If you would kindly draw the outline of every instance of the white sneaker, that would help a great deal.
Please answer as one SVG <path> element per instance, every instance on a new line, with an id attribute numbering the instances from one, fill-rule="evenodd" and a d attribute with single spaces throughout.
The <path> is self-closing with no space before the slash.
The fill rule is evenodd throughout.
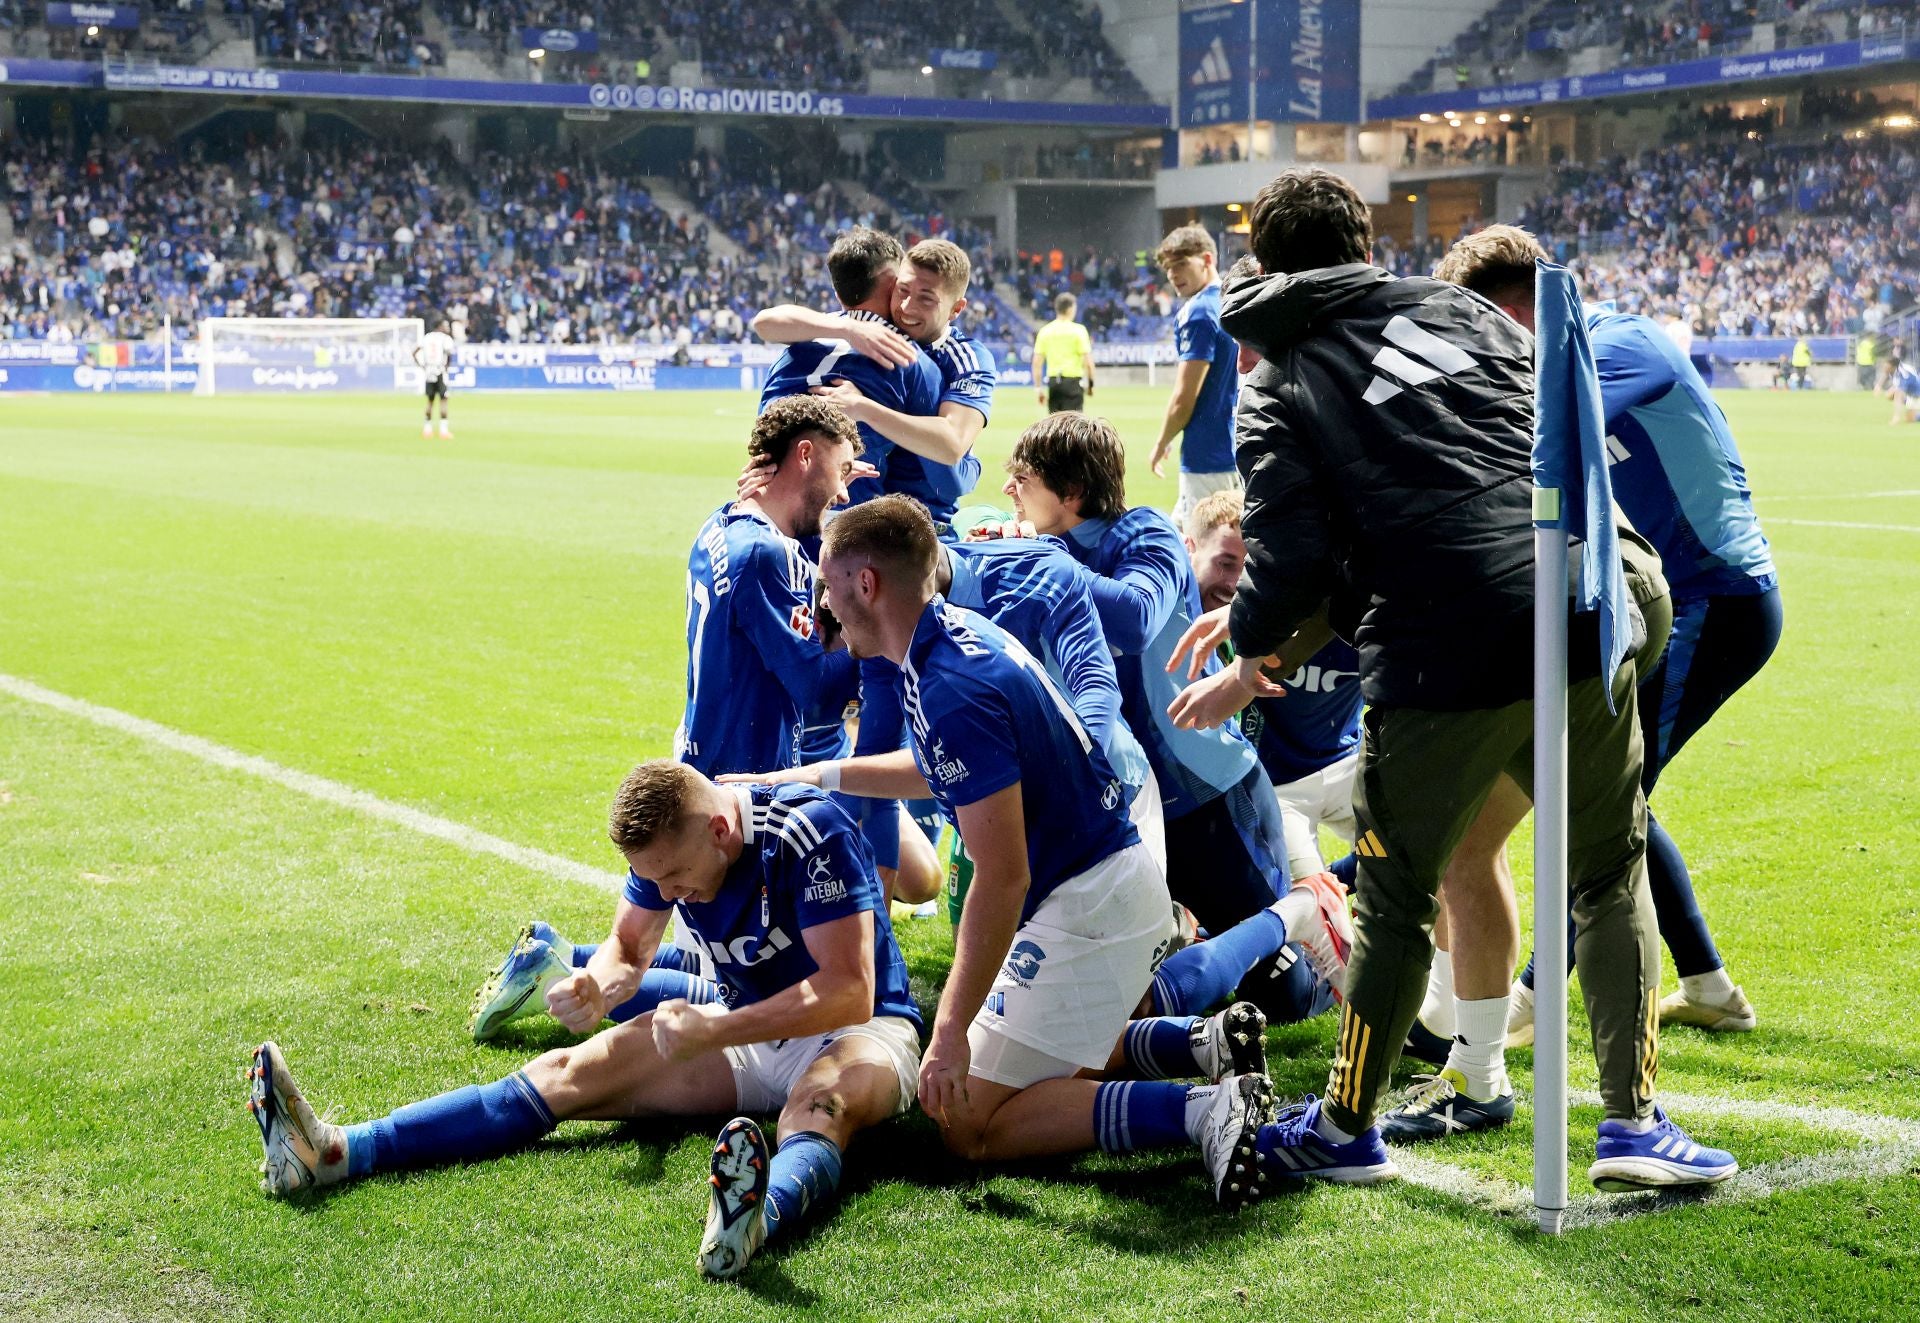
<path id="1" fill-rule="evenodd" d="M 766 1239 L 765 1203 L 769 1181 L 770 1149 L 763 1132 L 753 1120 L 742 1117 L 730 1121 L 721 1132 L 711 1158 L 709 1207 L 698 1262 L 703 1273 L 717 1280 L 738 1277 Z"/>
<path id="2" fill-rule="evenodd" d="M 1712 1032 L 1750 1032 L 1757 1026 L 1757 1014 L 1738 985 L 1732 988 L 1732 999 L 1722 1004 L 1695 1003 L 1689 1000 L 1684 989 L 1676 991 L 1659 1001 L 1659 1023 L 1690 1025 Z"/>
<path id="3" fill-rule="evenodd" d="M 299 1091 L 276 1044 L 268 1040 L 257 1049 L 245 1077 L 251 1086 L 248 1106 L 260 1127 L 265 1156 L 261 1166 L 262 1188 L 269 1194 L 284 1196 L 300 1189 L 344 1181 L 348 1170 L 345 1128 L 318 1118 Z"/>
<path id="4" fill-rule="evenodd" d="M 1255 1141 L 1271 1110 L 1272 1084 L 1263 1073 L 1230 1077 L 1219 1084 L 1204 1123 L 1199 1143 L 1219 1204 L 1233 1211 L 1263 1197 L 1267 1192 L 1267 1177 Z"/>
<path id="5" fill-rule="evenodd" d="M 1265 1075 L 1266 1064 L 1264 1035 L 1267 1023 L 1265 1015 L 1250 1002 L 1236 1002 L 1215 1015 L 1199 1022 L 1193 1029 L 1190 1040 L 1194 1058 L 1204 1074 L 1216 1084 L 1231 1075 Z"/>
<path id="6" fill-rule="evenodd" d="M 1530 1047 L 1534 1041 L 1534 991 L 1516 979 L 1510 991 L 1507 1029 L 1506 1048 Z"/>

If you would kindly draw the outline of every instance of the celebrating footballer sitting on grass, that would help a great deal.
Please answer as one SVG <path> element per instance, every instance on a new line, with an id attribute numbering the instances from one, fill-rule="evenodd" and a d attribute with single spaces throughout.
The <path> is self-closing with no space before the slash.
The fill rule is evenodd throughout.
<path id="1" fill-rule="evenodd" d="M 729 1110 L 779 1114 L 777 1150 L 749 1116 L 724 1126 L 710 1160 L 709 1210 L 698 1262 L 709 1276 L 732 1277 L 768 1239 L 788 1234 L 839 1183 L 842 1151 L 855 1133 L 899 1113 L 910 1104 L 919 1063 L 919 1017 L 866 845 L 854 823 L 822 791 L 802 786 L 719 787 L 683 762 L 642 763 L 620 785 L 608 829 L 631 871 L 609 935 L 588 963 L 546 991 L 547 1008 L 568 1028 L 587 1032 L 635 992 L 673 911 L 719 971 L 720 1002 L 701 1006 L 677 999 L 573 1046 L 552 1050 L 494 1084 L 451 1091 L 366 1123 L 342 1126 L 321 1119 L 305 1100 L 275 1042 L 259 1045 L 247 1074 L 264 1148 L 263 1187 L 276 1196 L 388 1172 L 495 1157 L 529 1145 L 566 1120 L 623 1120 L 706 1115 Z"/>

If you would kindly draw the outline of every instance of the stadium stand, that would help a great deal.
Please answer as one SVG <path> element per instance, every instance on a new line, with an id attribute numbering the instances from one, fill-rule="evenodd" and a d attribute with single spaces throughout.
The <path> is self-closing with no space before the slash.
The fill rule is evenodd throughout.
<path id="1" fill-rule="evenodd" d="M 445 63 L 442 49 L 427 40 L 421 0 L 378 0 L 370 4 L 352 3 L 348 0 L 225 0 L 225 13 L 249 21 L 256 52 L 265 60 L 334 65 L 373 65 L 420 69 Z"/>
<path id="2" fill-rule="evenodd" d="M 1575 72 L 1665 64 L 1694 59 L 1811 45 L 1898 30 L 1920 16 L 1920 0 L 1631 0 L 1618 4 L 1581 0 L 1503 0 L 1444 45 L 1396 89 L 1396 94 L 1501 86 Z"/>
<path id="3" fill-rule="evenodd" d="M 1517 221 L 1537 234 L 1556 257 L 1573 265 L 1589 298 L 1614 300 L 1623 311 L 1680 314 L 1703 336 L 1725 337 L 1857 334 L 1875 330 L 1920 298 L 1920 188 L 1920 159 L 1906 139 L 1855 130 L 1795 146 L 1741 138 L 1726 144 L 1681 144 L 1587 167 L 1561 166 Z M 1400 274 L 1430 273 L 1454 236 L 1404 244 L 1383 237 L 1376 245 L 1375 260 Z"/>

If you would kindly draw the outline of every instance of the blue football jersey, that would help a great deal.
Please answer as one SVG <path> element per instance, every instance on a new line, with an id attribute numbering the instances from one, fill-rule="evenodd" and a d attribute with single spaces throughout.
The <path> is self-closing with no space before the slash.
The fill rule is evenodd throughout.
<path id="1" fill-rule="evenodd" d="M 888 908 L 868 848 L 851 819 L 818 788 L 795 785 L 737 786 L 745 845 L 713 901 L 677 904 L 677 915 L 707 956 L 720 987 L 720 999 L 731 1009 L 766 1000 L 819 971 L 803 940 L 807 929 L 865 911 L 874 914 L 874 1015 L 921 1020 L 911 992 L 906 967 L 889 922 Z M 624 894 L 630 903 L 656 912 L 671 908 L 652 881 L 629 873 Z"/>
<path id="2" fill-rule="evenodd" d="M 812 611 L 813 568 L 798 543 L 780 533 L 762 514 L 738 510 L 731 503 L 718 509 L 702 527 L 689 556 L 686 631 L 688 662 L 683 720 L 676 737 L 676 755 L 707 776 L 776 770 L 798 764 L 802 715 L 816 705 L 846 704 L 856 684 L 855 664 L 846 652 L 826 653 L 817 640 Z"/>
<path id="3" fill-rule="evenodd" d="M 837 380 L 849 381 L 868 399 L 909 416 L 931 416 L 937 413 L 942 390 L 940 373 L 933 360 L 923 352 L 909 368 L 886 367 L 852 351 L 846 340 L 811 340 L 788 346 L 770 370 L 758 407 L 763 410 L 775 399 L 807 392 L 811 387 Z M 856 481 L 850 488 L 850 501 L 857 503 L 896 489 L 886 483 L 894 456 L 907 454 L 864 424 L 858 428 L 864 444 L 863 458 L 880 471 L 880 477 Z M 857 310 L 845 314 L 850 318 L 886 322 L 878 314 Z"/>
<path id="4" fill-rule="evenodd" d="M 1212 283 L 1185 302 L 1176 314 L 1175 341 L 1180 361 L 1201 361 L 1210 365 L 1180 443 L 1181 470 L 1192 473 L 1218 473 L 1234 471 L 1234 420 L 1238 390 L 1238 345 L 1221 325 L 1219 282 Z"/>
<path id="5" fill-rule="evenodd" d="M 1070 553 L 1096 575 L 1090 585 L 1120 681 L 1123 719 L 1147 751 L 1162 796 L 1164 816 L 1171 821 L 1209 802 L 1247 777 L 1259 761 L 1236 721 L 1212 730 L 1185 730 L 1175 727 L 1166 710 L 1186 684 L 1185 673 L 1169 674 L 1165 665 L 1185 629 L 1203 610 L 1186 548 L 1168 516 L 1157 510 L 1140 506 L 1113 520 L 1087 520 L 1072 529 L 1065 540 Z M 1209 659 L 1207 674 L 1219 669 L 1217 660 Z"/>
<path id="6" fill-rule="evenodd" d="M 1018 782 L 1025 818 L 1030 885 L 1021 910 L 1023 922 L 1061 884 L 1140 840 L 1128 817 L 1127 792 L 1098 746 L 1032 654 L 983 616 L 957 608 L 935 595 L 919 621 L 903 669 L 902 693 L 915 759 L 945 814 L 957 823 L 957 811 Z"/>
<path id="7" fill-rule="evenodd" d="M 1352 646 L 1336 638 L 1317 651 L 1310 660 L 1282 682 L 1287 692 L 1282 697 L 1257 699 L 1242 716 L 1243 729 L 1256 748 L 1263 767 L 1276 786 L 1299 780 L 1344 758 L 1358 748 L 1361 737 L 1362 696 L 1358 673 L 1358 655 Z"/>
<path id="8" fill-rule="evenodd" d="M 949 523 L 960 502 L 975 489 L 983 471 L 981 463 L 971 451 L 956 465 L 940 465 L 897 446 L 891 451 L 885 490 L 920 499 L 938 524 Z M 938 406 L 957 401 L 989 419 L 997 376 L 992 353 L 954 327 L 927 351 L 941 377 Z"/>
<path id="9" fill-rule="evenodd" d="M 943 548 L 953 575 L 945 597 L 951 605 L 982 614 L 1043 662 L 1057 689 L 1065 696 L 1131 795 L 1146 782 L 1149 761 L 1121 715 L 1121 698 L 1114 661 L 1089 590 L 1091 574 L 1068 555 L 1058 538 L 1037 538 L 953 544 Z M 882 657 L 861 660 L 860 753 L 883 753 L 899 747 L 904 737 L 905 716 L 900 704 L 900 671 Z"/>
<path id="10" fill-rule="evenodd" d="M 1764 592 L 1777 585 L 1777 577 L 1768 542 L 1757 519 L 1742 460 L 1724 416 L 1691 362 L 1652 319 L 1635 315 L 1589 313 L 1589 331 L 1599 376 L 1614 497 L 1637 531 L 1657 549 L 1675 598 Z"/>

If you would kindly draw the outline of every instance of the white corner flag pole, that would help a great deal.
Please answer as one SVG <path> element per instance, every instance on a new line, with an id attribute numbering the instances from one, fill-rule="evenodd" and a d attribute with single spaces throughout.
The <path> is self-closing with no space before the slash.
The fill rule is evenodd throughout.
<path id="1" fill-rule="evenodd" d="M 1533 1194 L 1539 1230 L 1559 1235 L 1568 1203 L 1567 973 L 1566 946 L 1568 895 L 1567 818 L 1568 719 L 1567 715 L 1568 535 L 1560 489 L 1536 488 L 1533 493 L 1536 569 L 1534 660 L 1534 944 L 1535 948 Z"/>

